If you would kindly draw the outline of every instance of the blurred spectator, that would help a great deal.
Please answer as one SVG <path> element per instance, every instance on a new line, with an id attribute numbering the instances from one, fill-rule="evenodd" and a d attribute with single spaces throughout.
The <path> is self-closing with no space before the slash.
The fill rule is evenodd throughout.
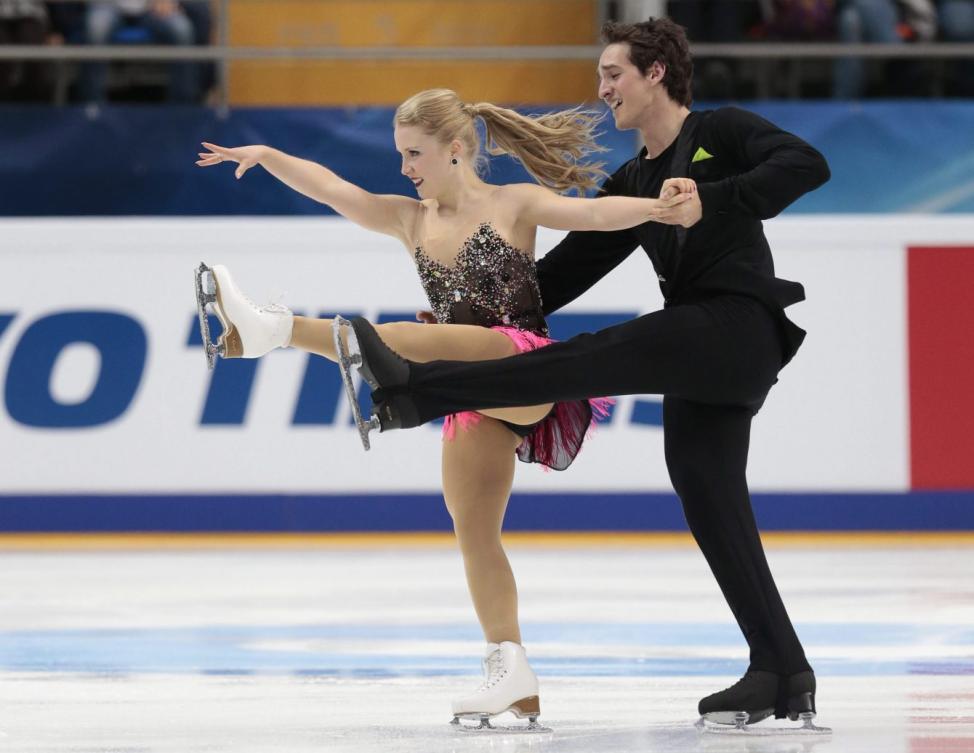
<path id="1" fill-rule="evenodd" d="M 97 2 L 90 5 L 86 18 L 87 42 L 95 45 L 134 43 L 190 46 L 196 44 L 196 31 L 182 4 L 173 0 L 115 0 L 111 2 Z M 170 77 L 167 100 L 178 103 L 197 103 L 200 98 L 200 65 L 195 62 L 169 64 Z M 108 65 L 105 61 L 83 65 L 81 84 L 81 95 L 84 102 L 99 103 L 105 101 Z"/>
<path id="2" fill-rule="evenodd" d="M 931 41 L 936 34 L 936 10 L 930 0 L 839 0 L 837 11 L 838 41 L 849 43 L 875 43 L 896 44 L 908 41 Z M 844 58 L 836 61 L 834 67 L 833 96 L 840 99 L 857 99 L 865 93 L 866 87 L 864 60 L 857 58 Z M 887 67 L 890 72 L 888 77 L 902 93 L 913 93 L 922 67 L 912 61 L 894 60 Z"/>
<path id="3" fill-rule="evenodd" d="M 835 0 L 762 0 L 761 4 L 765 22 L 764 27 L 765 35 L 770 39 L 781 41 L 824 41 L 834 39 L 835 33 Z"/>
<path id="4" fill-rule="evenodd" d="M 764 23 L 752 30 L 752 37 L 778 43 L 799 42 L 824 42 L 835 40 L 835 0 L 760 0 Z M 827 61 L 810 60 L 796 56 L 769 60 L 762 60 L 754 67 L 758 77 L 758 95 L 771 97 L 784 95 L 793 98 L 810 95 L 817 97 L 827 96 L 831 82 L 831 64 Z"/>
<path id="5" fill-rule="evenodd" d="M 940 35 L 944 41 L 953 42 L 974 42 L 974 0 L 939 0 L 937 8 L 939 20 Z M 961 96 L 970 97 L 974 96 L 974 61 L 968 59 L 957 61 L 954 67 L 955 81 L 953 92 Z"/>
<path id="6" fill-rule="evenodd" d="M 85 27 L 85 18 L 87 11 L 87 3 L 79 0 L 59 0 L 46 3 L 51 30 L 48 43 L 74 45 L 84 44 L 86 40 Z M 72 100 L 68 92 L 78 66 L 73 60 L 58 60 L 53 63 L 55 78 L 53 100 L 55 104 L 64 104 Z"/>
<path id="7" fill-rule="evenodd" d="M 55 2 L 47 2 L 47 11 L 50 19 L 52 31 L 59 43 L 74 44 L 82 44 L 86 42 L 85 21 L 88 4 L 79 0 L 73 1 L 59 0 Z"/>
<path id="8" fill-rule="evenodd" d="M 622 0 L 617 10 L 613 15 L 613 20 L 634 24 L 646 21 L 651 18 L 659 18 L 666 15 L 666 0 Z"/>
<path id="9" fill-rule="evenodd" d="M 750 30 L 761 23 L 761 9 L 759 0 L 670 0 L 667 4 L 667 15 L 674 21 L 685 27 L 691 42 L 726 43 L 742 42 L 750 37 Z M 728 100 L 739 94 L 735 88 L 735 80 L 739 62 L 730 59 L 707 58 L 696 61 L 693 85 L 694 94 L 702 99 Z"/>
<path id="10" fill-rule="evenodd" d="M 194 43 L 199 46 L 208 46 L 212 43 L 213 27 L 212 9 L 210 0 L 183 0 L 180 4 L 185 14 L 189 17 L 194 29 Z M 198 70 L 198 81 L 201 92 L 208 92 L 216 83 L 216 65 L 212 62 L 194 63 Z"/>
<path id="11" fill-rule="evenodd" d="M 22 44 L 27 45 L 41 45 L 58 41 L 51 34 L 48 14 L 44 3 L 37 0 L 0 0 L 0 45 Z M 0 101 L 51 101 L 54 86 L 53 65 L 47 61 L 0 61 Z"/>
<path id="12" fill-rule="evenodd" d="M 942 38 L 946 41 L 966 42 L 974 40 L 974 0 L 939 0 L 937 10 Z"/>
<path id="13" fill-rule="evenodd" d="M 905 41 L 930 41 L 936 38 L 937 30 L 937 13 L 933 0 L 897 0 L 899 13 L 898 32 Z"/>

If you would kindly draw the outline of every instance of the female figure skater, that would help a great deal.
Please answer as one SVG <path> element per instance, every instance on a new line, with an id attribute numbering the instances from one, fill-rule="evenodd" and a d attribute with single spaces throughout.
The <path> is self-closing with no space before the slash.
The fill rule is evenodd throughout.
<path id="1" fill-rule="evenodd" d="M 580 160 L 599 149 L 592 134 L 599 117 L 576 109 L 531 118 L 488 103 L 464 104 L 452 90 L 424 90 L 400 105 L 394 116 L 394 139 L 402 158 L 402 173 L 412 181 L 420 198 L 371 194 L 318 165 L 261 145 L 226 148 L 205 142 L 197 166 L 237 162 L 236 178 L 258 163 L 289 187 L 329 206 L 358 225 L 398 238 L 412 255 L 439 324 L 396 322 L 376 326 L 379 337 L 397 352 L 414 361 L 498 359 L 549 344 L 533 258 L 537 225 L 563 230 L 616 230 L 641 224 L 692 196 L 694 181 L 678 178 L 664 183 L 660 199 L 615 196 L 592 199 L 561 197 L 556 191 L 592 188 L 605 175 L 598 166 Z M 489 717 L 511 710 L 535 727 L 540 709 L 537 678 L 527 662 L 519 630 L 515 581 L 502 545 L 501 527 L 513 481 L 514 457 L 560 470 L 572 463 L 595 416 L 606 409 L 604 400 L 576 401 L 457 414 L 448 418 L 441 457 L 444 499 L 452 517 L 474 606 L 485 636 L 484 682 L 474 694 L 453 701 L 454 722 L 470 717 L 489 727 Z M 296 316 L 280 305 L 258 307 L 238 290 L 225 266 L 214 266 L 215 308 L 224 330 L 218 342 L 222 357 L 258 357 L 277 347 L 293 347 L 337 361 L 331 320 Z M 474 121 L 483 120 L 489 154 L 513 154 L 540 184 L 491 185 L 480 178 L 478 168 L 485 162 Z"/>

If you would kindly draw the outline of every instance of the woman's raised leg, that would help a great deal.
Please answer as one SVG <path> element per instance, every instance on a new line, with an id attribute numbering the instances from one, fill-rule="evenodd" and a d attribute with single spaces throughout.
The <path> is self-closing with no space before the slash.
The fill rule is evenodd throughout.
<path id="1" fill-rule="evenodd" d="M 292 346 L 337 361 L 332 332 L 333 320 L 295 316 L 285 307 L 279 305 L 259 306 L 244 295 L 234 282 L 229 270 L 221 265 L 197 270 L 197 296 L 201 285 L 209 285 L 211 276 L 214 290 L 211 302 L 224 330 L 218 341 L 219 352 L 225 357 L 258 357 L 277 347 Z M 484 327 L 465 325 L 431 325 L 407 322 L 397 322 L 380 325 L 376 328 L 383 341 L 403 357 L 420 362 L 443 360 L 475 361 L 499 359 L 515 354 L 516 350 L 509 338 L 497 331 Z M 551 408 L 550 404 L 482 411 L 486 415 L 522 425 L 530 425 L 544 418 Z M 201 297 L 199 304 L 204 308 L 208 302 Z"/>

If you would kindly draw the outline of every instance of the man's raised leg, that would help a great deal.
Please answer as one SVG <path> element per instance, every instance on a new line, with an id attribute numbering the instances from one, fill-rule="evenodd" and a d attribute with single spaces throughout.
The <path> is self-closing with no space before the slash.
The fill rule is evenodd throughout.
<path id="1" fill-rule="evenodd" d="M 367 322 L 354 322 L 362 351 L 373 372 L 385 375 L 374 387 L 373 397 L 384 429 L 411 428 L 441 416 L 466 410 L 479 410 L 631 394 L 674 394 L 689 399 L 718 404 L 745 404 L 761 398 L 774 382 L 782 361 L 776 323 L 757 302 L 743 306 L 719 301 L 702 305 L 675 306 L 590 334 L 586 333 L 527 353 L 488 362 L 435 361 L 423 364 L 403 360 L 371 332 Z"/>

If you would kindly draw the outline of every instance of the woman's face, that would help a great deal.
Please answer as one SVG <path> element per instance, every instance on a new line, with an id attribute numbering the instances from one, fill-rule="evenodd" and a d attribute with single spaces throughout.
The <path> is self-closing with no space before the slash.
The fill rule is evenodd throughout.
<path id="1" fill-rule="evenodd" d="M 412 181 L 420 198 L 432 198 L 439 194 L 447 184 L 447 180 L 453 168 L 451 146 L 442 144 L 433 136 L 427 134 L 417 127 L 396 125 L 394 131 L 395 146 L 402 159 L 401 173 Z"/>

